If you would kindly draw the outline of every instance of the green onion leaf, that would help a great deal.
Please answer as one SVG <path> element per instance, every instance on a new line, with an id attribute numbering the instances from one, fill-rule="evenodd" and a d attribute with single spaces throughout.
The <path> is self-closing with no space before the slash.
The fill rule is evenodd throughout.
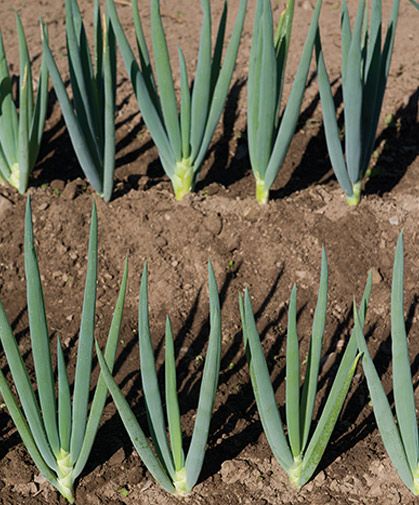
<path id="1" fill-rule="evenodd" d="M 391 297 L 391 323 L 394 397 L 396 410 L 400 433 L 408 461 L 412 472 L 415 472 L 418 465 L 418 432 L 414 392 L 411 373 L 406 331 L 404 322 L 403 299 L 404 273 L 403 246 L 403 233 L 401 233 L 398 239 L 394 261 Z"/>
<path id="2" fill-rule="evenodd" d="M 98 246 L 97 215 L 96 206 L 93 202 L 88 252 L 88 262 L 80 331 L 79 336 L 76 366 L 74 384 L 73 407 L 73 413 L 70 450 L 73 463 L 77 460 L 80 454 L 86 427 L 90 384 L 93 338 L 94 340 L 96 294 L 98 252 Z"/>

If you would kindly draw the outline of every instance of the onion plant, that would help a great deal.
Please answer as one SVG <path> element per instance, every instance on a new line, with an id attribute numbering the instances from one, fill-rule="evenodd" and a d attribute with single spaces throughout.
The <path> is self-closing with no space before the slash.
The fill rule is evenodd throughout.
<path id="1" fill-rule="evenodd" d="M 346 0 L 342 0 L 341 21 L 342 67 L 342 85 L 344 108 L 344 150 L 342 145 L 331 88 L 321 46 L 320 34 L 317 38 L 316 49 L 319 89 L 322 106 L 326 139 L 330 160 L 337 179 L 344 192 L 348 205 L 357 205 L 360 200 L 362 181 L 367 174 L 375 143 L 375 139 L 387 81 L 393 49 L 399 10 L 399 0 L 394 0 L 390 21 L 383 41 L 382 32 L 382 0 L 372 0 L 371 16 L 368 23 L 368 11 L 365 0 L 359 0 L 357 13 L 353 28 L 351 28 L 348 8 Z"/>
<path id="2" fill-rule="evenodd" d="M 372 402 L 375 418 L 386 450 L 401 479 L 414 495 L 419 495 L 419 455 L 418 432 L 413 381 L 411 374 L 408 345 L 403 311 L 404 301 L 403 296 L 404 278 L 403 237 L 401 233 L 398 241 L 394 260 L 391 299 L 391 329 L 392 351 L 393 390 L 395 406 L 396 421 L 380 379 L 369 352 L 362 330 L 360 319 L 355 308 L 356 331 L 359 348 L 362 353 L 362 364 Z"/>
<path id="3" fill-rule="evenodd" d="M 231 39 L 222 62 L 222 55 L 225 36 L 227 15 L 227 1 L 218 26 L 214 49 L 212 46 L 212 16 L 209 0 L 201 0 L 203 16 L 197 65 L 192 85 L 190 84 L 185 60 L 182 50 L 178 50 L 180 70 L 180 113 L 178 108 L 173 75 L 166 38 L 161 17 L 159 0 L 151 0 L 151 34 L 154 59 L 154 72 L 151 64 L 150 53 L 144 34 L 137 0 L 132 0 L 132 8 L 139 60 L 137 60 L 121 25 L 115 6 L 114 0 L 107 0 L 107 7 L 126 68 L 131 79 L 144 121 L 158 150 L 163 169 L 171 181 L 176 199 L 180 200 L 193 190 L 215 129 L 222 113 L 236 61 L 247 4 L 247 0 L 241 0 Z"/>
<path id="4" fill-rule="evenodd" d="M 97 266 L 97 219 L 95 206 L 93 207 L 88 256 L 87 274 L 77 352 L 75 375 L 72 395 L 66 369 L 64 353 L 60 339 L 57 339 L 57 350 L 56 381 L 52 360 L 43 293 L 33 235 L 30 202 L 28 198 L 26 213 L 24 253 L 29 323 L 36 390 L 34 391 L 28 370 L 25 365 L 3 307 L 0 303 L 0 341 L 4 350 L 17 395 L 13 393 L 5 376 L 0 369 L 0 393 L 25 446 L 40 472 L 70 503 L 74 503 L 73 484 L 84 468 L 95 438 L 107 395 L 107 389 L 103 379 L 99 378 L 89 411 L 89 402 L 95 317 Z M 122 282 L 111 325 L 104 358 L 109 367 L 113 367 L 122 316 L 127 280 L 127 264 L 125 267 Z"/>
<path id="5" fill-rule="evenodd" d="M 20 61 L 18 90 L 15 97 L 13 82 L 9 72 L 9 66 L 6 57 L 3 39 L 0 32 L 0 184 L 5 181 L 23 193 L 27 190 L 30 175 L 37 161 L 44 128 L 47 109 L 48 93 L 48 71 L 43 59 L 41 65 L 36 96 L 35 97 L 30 56 L 21 19 L 17 14 L 16 19 Z"/>
<path id="6" fill-rule="evenodd" d="M 240 296 L 240 307 L 244 341 L 249 364 L 250 376 L 260 417 L 268 442 L 277 461 L 286 472 L 292 485 L 298 489 L 309 481 L 318 466 L 334 428 L 348 392 L 358 361 L 356 336 L 353 330 L 347 345 L 330 391 L 316 427 L 312 430 L 312 421 L 319 377 L 321 354 L 326 315 L 328 273 L 326 256 L 323 250 L 319 293 L 313 320 L 312 334 L 303 384 L 300 388 L 300 378 L 301 364 L 297 332 L 297 294 L 296 285 L 292 288 L 288 312 L 288 323 L 286 353 L 286 390 L 285 407 L 288 432 L 288 441 L 285 435 L 281 418 L 276 402 L 269 372 L 255 323 L 249 292 L 245 290 L 244 299 Z M 372 283 L 369 275 L 360 308 L 360 322 L 364 321 Z"/>
<path id="7" fill-rule="evenodd" d="M 174 345 L 170 320 L 166 318 L 165 351 L 165 394 L 169 441 L 166 432 L 166 424 L 155 366 L 149 325 L 147 284 L 148 280 L 147 267 L 144 268 L 140 290 L 139 315 L 139 339 L 141 376 L 149 427 L 154 447 L 153 451 L 140 425 L 122 393 L 115 382 L 97 345 L 97 353 L 104 378 L 126 429 L 136 450 L 153 477 L 166 491 L 178 495 L 188 494 L 197 482 L 203 464 L 212 412 L 219 376 L 221 345 L 221 323 L 220 308 L 216 281 L 211 264 L 209 264 L 210 333 L 194 427 L 189 448 L 186 454 L 183 449 L 181 423 L 177 389 Z"/>
<path id="8" fill-rule="evenodd" d="M 273 24 L 273 16 L 270 0 L 258 0 L 255 14 L 250 58 L 248 82 L 248 108 L 247 113 L 248 143 L 251 166 L 256 182 L 256 199 L 261 205 L 269 200 L 269 192 L 283 163 L 296 128 L 303 98 L 315 40 L 322 0 L 317 0 L 310 26 L 292 88 L 285 107 L 281 112 L 281 101 L 293 21 L 295 0 L 287 0 L 286 9 L 281 13 L 275 35 Z"/>
<path id="9" fill-rule="evenodd" d="M 77 0 L 65 0 L 67 53 L 72 93 L 72 101 L 69 97 L 48 43 L 44 40 L 44 50 L 46 61 L 75 152 L 82 169 L 95 190 L 107 201 L 111 200 L 115 163 L 115 118 L 116 68 L 116 44 L 112 28 L 107 17 L 102 16 L 98 0 L 94 0 L 94 33 L 93 58 L 90 51 L 84 25 Z"/>

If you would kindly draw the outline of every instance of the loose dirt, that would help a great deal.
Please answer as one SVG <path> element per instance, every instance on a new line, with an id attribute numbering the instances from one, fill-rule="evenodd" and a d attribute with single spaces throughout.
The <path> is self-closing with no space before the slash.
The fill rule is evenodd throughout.
<path id="1" fill-rule="evenodd" d="M 254 4 L 251 0 L 233 87 L 224 116 L 216 133 L 197 192 L 181 202 L 175 202 L 135 102 L 121 61 L 118 94 L 118 147 L 115 198 L 108 206 L 92 193 L 77 163 L 56 102 L 52 93 L 45 140 L 30 192 L 33 204 L 34 226 L 53 346 L 60 335 L 73 374 L 86 264 L 87 243 L 92 199 L 97 202 L 100 226 L 100 252 L 96 336 L 103 345 L 108 331 L 125 255 L 129 257 L 130 273 L 128 294 L 116 365 L 116 378 L 144 423 L 145 419 L 138 369 L 137 308 L 140 275 L 146 259 L 149 266 L 150 316 L 160 378 L 162 373 L 162 341 L 166 313 L 172 318 L 176 343 L 181 404 L 186 443 L 192 430 L 208 333 L 207 262 L 211 258 L 217 276 L 223 313 L 223 355 L 220 380 L 206 459 L 199 485 L 184 501 L 191 504 L 394 504 L 415 502 L 398 477 L 385 452 L 375 424 L 362 371 L 358 368 L 347 402 L 315 478 L 299 493 L 294 492 L 271 454 L 257 414 L 243 350 L 237 293 L 247 286 L 251 292 L 259 328 L 278 391 L 278 404 L 283 406 L 287 299 L 294 281 L 298 284 L 299 331 L 302 353 L 307 352 L 319 278 L 321 246 L 326 246 L 330 272 L 329 304 L 318 406 L 322 405 L 352 327 L 351 308 L 353 296 L 360 300 L 368 269 L 373 269 L 374 284 L 367 325 L 371 349 L 388 392 L 391 388 L 391 358 L 389 334 L 389 302 L 394 245 L 401 228 L 405 233 L 405 302 L 413 371 L 417 379 L 419 330 L 417 317 L 419 233 L 418 91 L 417 12 L 406 2 L 402 3 L 394 56 L 380 126 L 376 157 L 377 175 L 367 182 L 363 199 L 357 209 L 348 209 L 331 170 L 324 138 L 316 79 L 311 77 L 295 139 L 267 206 L 260 208 L 255 202 L 245 138 L 245 86 Z M 182 501 L 167 495 L 151 479 L 132 446 L 113 405 L 109 402 L 88 464 L 76 487 L 77 504 L 172 504 Z M 26 307 L 23 261 L 23 223 L 25 199 L 3 186 L 0 190 L 0 295 L 27 365 L 32 368 Z M 0 410 L 0 504 L 54 504 L 65 503 L 38 474 L 3 406 Z M 18 71 L 14 10 L 21 12 L 35 64 L 39 65 L 40 44 L 37 17 L 41 15 L 49 26 L 51 45 L 62 69 L 66 71 L 63 6 L 61 1 L 15 1 L 0 4 L 3 34 L 13 73 Z M 199 1 L 160 2 L 173 57 L 181 44 L 192 70 L 199 36 Z M 325 1 L 321 22 L 328 67 L 332 78 L 339 77 L 339 1 Z M 285 93 L 289 90 L 303 44 L 313 6 L 308 0 L 297 4 L 293 43 Z M 117 7 L 132 40 L 131 9 L 120 2 Z M 213 0 L 213 12 L 220 15 L 223 1 Z M 90 20 L 90 2 L 82 1 L 82 10 Z M 150 13 L 147 4 L 142 10 L 147 27 Z M 231 15 L 237 11 L 238 0 L 231 1 Z M 98 372 L 95 360 L 94 381 Z"/>

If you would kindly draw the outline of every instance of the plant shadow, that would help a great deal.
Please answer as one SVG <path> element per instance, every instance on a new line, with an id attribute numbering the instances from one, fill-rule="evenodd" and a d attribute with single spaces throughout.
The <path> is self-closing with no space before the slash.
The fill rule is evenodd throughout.
<path id="1" fill-rule="evenodd" d="M 51 127 L 44 132 L 43 138 L 37 164 L 32 179 L 32 185 L 38 187 L 48 184 L 55 180 L 59 180 L 68 183 L 79 178 L 86 179 L 75 153 L 63 116 L 60 112 L 58 118 Z M 138 111 L 131 113 L 118 122 L 116 118 L 118 114 L 129 101 L 130 95 L 126 95 L 116 106 L 115 116 L 116 146 L 115 177 L 115 183 L 118 183 L 118 169 L 137 160 L 141 155 L 150 149 L 153 145 L 151 141 L 147 141 L 138 147 L 136 140 L 144 129 L 144 123 Z M 57 98 L 55 92 L 51 90 L 48 96 L 47 118 L 51 120 L 54 116 L 56 110 L 59 110 Z M 135 187 L 140 176 L 130 176 L 128 184 L 122 184 L 122 189 L 115 190 L 113 200 Z M 125 134 L 117 135 L 126 125 L 130 125 Z M 131 144 L 135 144 L 133 149 L 127 150 Z M 64 83 L 69 88 L 69 80 Z"/>
<path id="2" fill-rule="evenodd" d="M 230 159 L 230 144 L 234 137 L 234 127 L 239 116 L 239 100 L 243 89 L 246 84 L 245 80 L 241 79 L 235 81 L 227 97 L 222 120 L 222 134 L 220 138 L 208 152 L 207 158 L 213 150 L 214 154 L 214 161 L 203 176 L 201 180 L 198 181 L 196 189 L 198 191 L 203 189 L 213 183 L 218 183 L 227 188 L 239 180 L 244 176 L 243 168 L 243 146 L 238 142 L 235 152 Z"/>
<path id="3" fill-rule="evenodd" d="M 301 148 L 303 152 L 301 159 L 293 170 L 288 170 L 289 174 L 288 179 L 284 186 L 277 188 L 271 190 L 270 199 L 281 199 L 308 188 L 317 183 L 326 183 L 334 177 L 328 154 L 323 123 L 314 117 L 315 112 L 320 103 L 320 96 L 318 91 L 305 109 L 301 112 L 296 130 L 296 132 L 305 128 L 310 132 L 313 132 L 307 144 Z M 333 94 L 335 110 L 338 111 L 342 103 L 342 88 L 339 84 Z M 341 130 L 343 126 L 343 111 L 338 116 L 338 126 Z M 314 81 L 317 74 L 313 73 L 309 81 L 308 86 Z M 336 79 L 331 84 L 332 87 L 339 81 Z M 294 134 L 294 142 L 296 139 L 296 134 Z"/>
<path id="4" fill-rule="evenodd" d="M 0 437 L 1 441 L 0 448 L 0 460 L 15 446 L 20 442 L 20 437 L 18 432 L 13 427 L 13 423 L 6 409 L 2 406 L 0 409 Z M 21 324 L 24 316 L 27 311 L 27 307 L 22 308 L 14 319 L 11 324 L 12 331 L 17 343 L 28 334 L 29 330 L 27 326 L 16 332 L 17 327 Z M 14 386 L 13 381 L 10 377 L 10 371 L 6 359 L 4 358 L 5 365 L 1 367 L 6 379 L 9 377 L 9 385 L 10 387 L 13 383 L 12 390 L 14 393 Z M 22 358 L 25 362 L 30 354 L 30 350 L 26 350 Z M 3 400 L 0 395 L 1 403 Z"/>
<path id="5" fill-rule="evenodd" d="M 197 185 L 197 189 L 201 189 L 212 183 L 218 183 L 228 188 L 251 174 L 249 153 L 247 143 L 247 127 L 243 128 L 238 136 L 233 155 L 229 151 L 229 147 L 234 135 L 234 126 L 239 113 L 238 108 L 240 95 L 246 83 L 245 81 L 236 81 L 228 98 L 223 121 L 223 134 L 214 147 L 215 155 L 214 162 L 208 170 L 201 182 Z M 289 177 L 284 187 L 271 189 L 271 199 L 279 199 L 290 195 L 295 192 L 305 188 L 322 179 L 330 172 L 329 162 L 327 156 L 327 149 L 324 138 L 324 134 L 321 127 L 315 136 L 311 137 L 309 143 L 304 149 L 303 157 L 296 168 L 292 170 L 287 169 L 287 174 L 283 175 L 280 170 L 278 177 L 282 175 Z M 313 117 L 318 106 L 320 99 L 318 92 L 299 115 L 296 132 L 304 128 L 312 129 L 319 122 Z M 340 87 L 335 94 L 335 104 L 337 108 L 342 100 Z M 306 88 L 310 87 L 315 79 L 316 75 L 313 71 L 309 78 Z"/>
<path id="6" fill-rule="evenodd" d="M 182 416 L 195 409 L 198 402 L 200 379 L 203 369 L 204 359 L 195 359 L 203 355 L 208 339 L 210 327 L 209 316 L 200 324 L 200 328 L 192 340 L 188 339 L 197 316 L 202 288 L 200 288 L 181 328 L 174 337 L 175 355 L 179 356 L 180 349 L 187 346 L 188 351 L 177 360 L 177 370 L 178 392 L 180 403 L 180 412 Z M 93 449 L 94 454 L 83 473 L 88 473 L 109 460 L 121 446 L 128 455 L 132 450 L 132 445 L 120 418 L 116 411 L 110 418 L 103 423 L 99 429 Z M 145 400 L 142 392 L 141 377 L 138 369 L 127 374 L 119 383 L 120 389 L 126 391 L 125 396 L 146 436 L 151 437 L 146 411 Z M 164 335 L 158 339 L 154 351 L 156 366 L 156 370 L 160 391 L 164 392 L 164 363 L 163 359 Z M 132 330 L 130 340 L 125 343 L 123 350 L 116 360 L 113 374 L 116 375 L 133 350 L 138 344 L 138 333 Z M 228 289 L 235 274 L 228 274 L 225 278 L 220 290 L 220 304 L 223 305 Z M 192 361 L 195 369 L 191 375 L 189 366 Z M 162 405 L 165 409 L 165 398 L 161 393 Z M 189 443 L 188 437 L 184 437 L 184 442 Z M 93 366 L 98 366 L 96 358 Z M 107 404 L 112 403 L 109 397 Z"/>
<path id="7" fill-rule="evenodd" d="M 222 442 L 209 449 L 208 464 L 205 470 L 207 477 L 219 471 L 227 456 L 232 459 L 242 452 L 246 447 L 255 443 L 263 432 L 262 425 L 257 410 L 252 385 L 246 372 L 242 385 L 238 391 L 228 396 L 223 407 L 228 414 L 222 411 L 216 412 L 214 424 L 221 427 L 212 438 L 221 436 Z M 314 429 L 322 409 L 322 405 L 324 394 L 324 389 L 329 389 L 328 383 L 337 366 L 336 362 L 340 357 L 335 358 L 333 364 L 324 371 L 325 357 L 335 355 L 342 335 L 342 331 L 347 327 L 348 318 L 344 318 L 342 321 L 338 322 L 326 349 L 322 352 L 321 375 L 318 384 L 318 390 L 317 401 L 320 397 L 320 404 L 317 408 L 317 412 L 313 421 L 312 430 Z M 271 371 L 273 391 L 277 396 L 280 386 L 284 384 L 286 371 L 285 362 L 285 350 L 278 351 L 284 346 L 285 334 L 279 334 L 277 339 L 265 353 L 269 370 L 277 370 L 273 375 Z M 260 334 L 262 344 L 270 328 L 276 328 L 285 315 L 285 308 L 281 307 L 277 318 L 266 326 Z M 272 294 L 273 287 L 265 300 L 255 314 L 255 320 L 260 318 L 264 309 Z M 285 400 L 278 407 L 281 419 L 285 421 Z M 306 303 L 297 310 L 297 322 L 306 308 Z M 245 369 L 246 357 L 242 355 L 239 372 Z M 306 359 L 301 355 L 303 336 L 299 339 L 300 359 Z M 237 427 L 246 420 L 246 426 L 241 430 L 237 431 Z M 226 433 L 234 433 L 227 438 Z M 300 384 L 301 391 L 304 385 Z"/>
<path id="8" fill-rule="evenodd" d="M 317 473 L 326 468 L 340 456 L 350 450 L 357 444 L 371 434 L 377 429 L 373 411 L 371 407 L 365 417 L 361 419 L 363 413 L 369 402 L 369 391 L 364 377 L 350 392 L 341 413 L 340 417 L 343 421 L 337 424 L 331 439 L 329 449 L 325 453 L 316 472 Z M 374 363 L 378 374 L 382 382 L 391 364 L 392 351 L 391 350 L 391 335 L 389 332 L 387 337 L 380 343 L 375 353 Z M 416 310 L 419 304 L 419 297 L 415 295 L 409 307 L 406 319 L 406 333 L 410 333 Z M 411 367 L 412 378 L 419 372 L 419 354 L 414 357 Z M 366 333 L 366 340 L 370 340 L 376 328 L 375 324 L 370 327 Z M 393 392 L 391 388 L 387 394 L 388 401 L 392 407 L 394 401 Z M 349 431 L 348 427 L 352 427 Z"/>
<path id="9" fill-rule="evenodd" d="M 390 191 L 397 186 L 406 173 L 409 167 L 417 157 L 419 153 L 418 130 L 417 120 L 419 105 L 419 88 L 411 94 L 407 102 L 398 108 L 394 115 L 390 120 L 390 124 L 386 127 L 378 137 L 375 144 L 377 147 L 382 146 L 373 170 L 373 174 L 366 183 L 365 194 L 373 194 L 382 195 Z"/>

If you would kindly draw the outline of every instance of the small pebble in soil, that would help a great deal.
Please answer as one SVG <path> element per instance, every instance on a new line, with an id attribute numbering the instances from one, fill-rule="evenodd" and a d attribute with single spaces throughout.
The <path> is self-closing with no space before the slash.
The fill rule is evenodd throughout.
<path id="1" fill-rule="evenodd" d="M 249 206 L 249 210 L 245 211 L 244 216 L 246 220 L 252 223 L 256 222 L 261 216 L 261 209 L 259 204 L 257 208 L 253 206 Z"/>
<path id="2" fill-rule="evenodd" d="M 379 284 L 383 279 L 383 278 L 380 272 L 377 268 L 372 268 L 371 270 L 372 280 L 373 284 Z"/>
<path id="3" fill-rule="evenodd" d="M 205 188 L 205 192 L 207 196 L 212 196 L 216 194 L 220 191 L 220 185 L 216 183 L 212 183 Z"/>
<path id="4" fill-rule="evenodd" d="M 233 461 L 229 460 L 223 463 L 221 467 L 221 477 L 223 482 L 227 484 L 233 484 L 239 481 L 244 483 L 248 479 L 251 468 L 248 462 L 243 460 L 237 460 Z"/>
<path id="5" fill-rule="evenodd" d="M 62 193 L 65 187 L 65 182 L 62 180 L 60 180 L 56 179 L 58 180 L 53 180 L 50 185 L 50 189 L 55 193 L 60 194 Z"/>
<path id="6" fill-rule="evenodd" d="M 206 217 L 204 221 L 204 225 L 208 231 L 212 233 L 216 236 L 220 234 L 222 230 L 223 225 L 222 218 L 217 214 L 211 214 Z"/>
<path id="7" fill-rule="evenodd" d="M 60 255 L 64 255 L 68 250 L 69 249 L 68 246 L 67 246 L 61 242 L 57 245 L 57 251 Z"/>
<path id="8" fill-rule="evenodd" d="M 4 197 L 0 195 L 0 216 L 1 216 L 9 210 L 10 210 L 13 208 L 13 204 L 12 203 L 9 199 Z"/>
<path id="9" fill-rule="evenodd" d="M 44 202 L 40 204 L 38 208 L 40 211 L 44 211 L 49 208 L 49 204 L 48 202 Z"/>
<path id="10" fill-rule="evenodd" d="M 161 247 L 165 247 L 168 243 L 166 238 L 161 236 L 158 236 L 155 241 L 156 245 L 161 248 Z"/>
<path id="11" fill-rule="evenodd" d="M 77 194 L 77 185 L 73 184 L 75 183 L 69 183 L 71 184 L 67 184 L 63 191 L 63 197 L 68 200 L 73 200 L 76 198 Z"/>
<path id="12" fill-rule="evenodd" d="M 146 175 L 142 175 L 144 176 L 141 176 L 138 182 L 138 189 L 142 189 L 142 190 L 146 189 L 150 181 L 150 178 Z M 135 185 L 131 184 L 131 188 L 132 187 Z M 128 177 L 128 181 L 130 184 L 130 181 Z"/>
<path id="13" fill-rule="evenodd" d="M 108 464 L 109 463 L 112 466 L 119 466 L 124 462 L 125 458 L 125 453 L 123 448 L 119 448 L 112 456 L 109 460 Z"/>
<path id="14" fill-rule="evenodd" d="M 324 471 L 320 471 L 317 475 L 314 480 L 314 484 L 319 487 L 320 486 L 323 484 L 326 479 L 326 476 Z"/>

